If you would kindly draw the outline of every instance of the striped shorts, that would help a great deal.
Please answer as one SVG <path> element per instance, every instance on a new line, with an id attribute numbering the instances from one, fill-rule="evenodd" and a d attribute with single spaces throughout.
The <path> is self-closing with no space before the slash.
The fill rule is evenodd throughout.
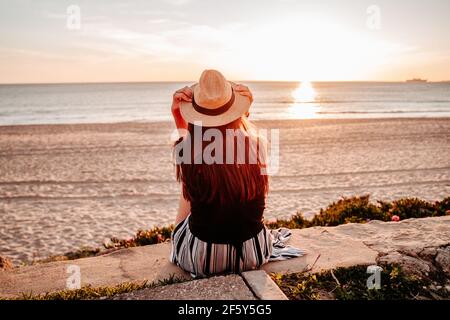
<path id="1" fill-rule="evenodd" d="M 202 277 L 216 274 L 237 273 L 249 270 L 253 270 L 268 262 L 272 251 L 272 238 L 269 231 L 265 227 L 254 237 L 239 244 L 223 244 L 211 243 L 200 240 L 191 233 L 189 227 L 189 216 L 176 226 L 172 234 L 172 248 L 170 257 L 170 261 L 189 273 L 194 277 Z"/>

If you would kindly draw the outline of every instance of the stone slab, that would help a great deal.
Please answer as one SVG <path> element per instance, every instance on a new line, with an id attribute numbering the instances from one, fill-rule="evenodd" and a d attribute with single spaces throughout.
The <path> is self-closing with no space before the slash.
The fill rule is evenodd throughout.
<path id="1" fill-rule="evenodd" d="M 256 270 L 252 271 L 243 272 L 242 276 L 245 280 L 248 286 L 254 294 L 259 300 L 289 300 L 272 279 L 268 276 L 266 272 L 262 270 Z"/>
<path id="2" fill-rule="evenodd" d="M 374 221 L 364 224 L 348 224 L 335 227 L 317 227 L 298 230 L 293 230 L 293 234 L 290 244 L 306 250 L 307 255 L 293 259 L 269 263 L 261 268 L 269 273 L 273 272 L 286 273 L 301 272 L 311 267 L 320 255 L 311 272 L 313 272 L 340 267 L 344 267 L 361 264 L 375 264 L 378 256 L 397 251 L 423 252 L 427 248 L 436 248 L 450 244 L 450 216 L 432 218 L 412 219 L 399 222 L 384 222 Z M 69 265 L 79 266 L 81 273 L 81 285 L 90 285 L 94 287 L 115 285 L 126 282 L 141 282 L 145 280 L 151 282 L 166 279 L 173 275 L 184 278 L 190 279 L 190 275 L 169 262 L 170 244 L 169 243 L 154 245 L 124 249 L 106 255 L 75 260 L 48 263 L 16 268 L 6 271 L 0 271 L 0 297 L 14 297 L 19 296 L 23 293 L 43 293 L 61 290 L 67 288 L 67 281 L 70 275 L 67 271 Z"/>
<path id="3" fill-rule="evenodd" d="M 194 280 L 181 283 L 140 290 L 115 296 L 113 300 L 256 300 L 256 298 L 247 286 L 243 279 L 238 275 L 226 275 L 197 280 Z"/>

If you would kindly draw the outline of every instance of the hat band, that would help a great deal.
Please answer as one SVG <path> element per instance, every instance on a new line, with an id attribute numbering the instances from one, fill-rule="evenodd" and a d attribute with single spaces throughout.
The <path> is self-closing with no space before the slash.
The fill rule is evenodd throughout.
<path id="1" fill-rule="evenodd" d="M 198 112 L 205 115 L 211 116 L 215 116 L 220 115 L 228 111 L 233 104 L 235 100 L 235 97 L 234 90 L 232 90 L 232 94 L 230 100 L 225 104 L 217 108 L 211 109 L 205 108 L 198 105 L 195 101 L 194 97 L 193 96 L 192 102 L 193 108 Z"/>

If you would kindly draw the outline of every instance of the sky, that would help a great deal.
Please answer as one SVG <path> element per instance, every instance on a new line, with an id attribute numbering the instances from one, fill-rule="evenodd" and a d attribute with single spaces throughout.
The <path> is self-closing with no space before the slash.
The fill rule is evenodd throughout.
<path id="1" fill-rule="evenodd" d="M 126 1 L 104 0 L 0 0 L 0 83 L 116 82 L 139 81 L 190 81 L 198 79 L 202 70 L 212 68 L 220 70 L 228 79 L 274 81 L 401 81 L 417 77 L 435 81 L 450 80 L 450 0 L 323 0 L 229 0 L 225 1 L 207 0 L 144 0 Z"/>

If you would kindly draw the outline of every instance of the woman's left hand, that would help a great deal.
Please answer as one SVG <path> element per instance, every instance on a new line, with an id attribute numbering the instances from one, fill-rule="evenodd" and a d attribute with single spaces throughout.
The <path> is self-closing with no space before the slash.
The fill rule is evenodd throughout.
<path id="1" fill-rule="evenodd" d="M 249 98 L 251 103 L 253 102 L 253 97 L 252 93 L 248 87 L 244 85 L 241 84 L 231 83 L 234 91 L 238 92 L 240 94 Z"/>

